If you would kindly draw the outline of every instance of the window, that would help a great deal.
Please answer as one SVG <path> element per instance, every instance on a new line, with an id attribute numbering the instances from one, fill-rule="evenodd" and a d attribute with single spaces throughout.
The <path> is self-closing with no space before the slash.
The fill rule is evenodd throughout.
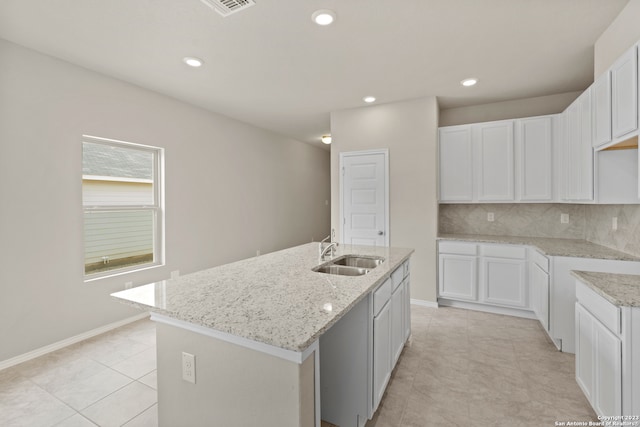
<path id="1" fill-rule="evenodd" d="M 89 280 L 106 276 L 163 264 L 163 209 L 162 194 L 163 150 L 159 148 L 87 136 L 83 136 L 83 158 L 82 187 L 84 218 L 84 259 L 85 279 Z"/>

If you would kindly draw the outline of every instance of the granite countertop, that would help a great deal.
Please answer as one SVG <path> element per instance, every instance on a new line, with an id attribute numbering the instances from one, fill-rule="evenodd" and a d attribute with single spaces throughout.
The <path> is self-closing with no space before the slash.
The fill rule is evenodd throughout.
<path id="1" fill-rule="evenodd" d="M 572 271 L 571 274 L 576 277 L 600 295 L 616 306 L 640 307 L 640 275 L 634 275 L 578 271 Z"/>
<path id="2" fill-rule="evenodd" d="M 173 318 L 289 350 L 303 351 L 308 347 L 371 291 L 389 277 L 392 271 L 413 254 L 413 249 L 362 246 L 340 245 L 334 257 L 349 254 L 383 256 L 385 261 L 366 275 L 354 277 L 324 274 L 312 271 L 320 263 L 317 242 L 287 249 L 197 272 L 172 279 L 141 286 L 112 294 L 119 301 Z"/>
<path id="3" fill-rule="evenodd" d="M 638 257 L 583 240 L 579 239 L 550 238 L 532 237 L 508 236 L 481 235 L 468 234 L 440 234 L 437 240 L 448 240 L 467 241 L 483 243 L 513 244 L 533 246 L 547 256 L 555 256 L 615 260 L 632 261 L 640 261 L 640 257 Z"/>

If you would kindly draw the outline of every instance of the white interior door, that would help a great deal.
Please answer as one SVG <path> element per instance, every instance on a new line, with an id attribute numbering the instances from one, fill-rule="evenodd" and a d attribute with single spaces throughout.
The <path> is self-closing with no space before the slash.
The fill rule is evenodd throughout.
<path id="1" fill-rule="evenodd" d="M 342 227 L 342 242 L 347 244 L 379 246 L 389 246 L 388 223 L 388 150 L 363 152 L 341 153 L 341 164 L 342 176 L 341 185 L 342 195 L 341 199 Z"/>

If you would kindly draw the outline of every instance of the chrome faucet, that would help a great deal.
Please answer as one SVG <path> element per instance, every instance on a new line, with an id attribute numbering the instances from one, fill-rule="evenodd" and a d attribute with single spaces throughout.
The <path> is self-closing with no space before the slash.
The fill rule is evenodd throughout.
<path id="1" fill-rule="evenodd" d="M 338 243 L 336 242 L 331 242 L 330 244 L 323 249 L 321 249 L 320 255 L 320 259 L 323 260 L 327 253 L 327 252 L 331 252 L 331 256 L 333 256 L 335 249 L 338 245 Z"/>
<path id="2" fill-rule="evenodd" d="M 332 257 L 335 252 L 336 247 L 338 246 L 338 242 L 333 242 L 333 235 L 334 237 L 336 231 L 332 230 L 332 234 L 321 240 L 319 244 L 319 256 L 321 260 L 324 260 L 324 258 L 329 250 L 331 250 L 331 253 Z M 329 243 L 325 248 L 322 244 L 326 242 L 329 241 Z"/>

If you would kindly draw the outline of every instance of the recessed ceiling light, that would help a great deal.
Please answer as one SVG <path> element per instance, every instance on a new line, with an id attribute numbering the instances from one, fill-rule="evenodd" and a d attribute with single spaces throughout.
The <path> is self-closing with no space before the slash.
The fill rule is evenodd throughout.
<path id="1" fill-rule="evenodd" d="M 331 144 L 332 140 L 332 139 L 331 135 L 323 135 L 321 138 L 322 143 L 327 144 Z"/>
<path id="2" fill-rule="evenodd" d="M 200 59 L 195 57 L 183 57 L 183 62 L 188 65 L 195 68 L 199 67 L 203 65 L 203 60 Z"/>
<path id="3" fill-rule="evenodd" d="M 367 103 L 371 103 L 375 102 L 376 98 L 373 96 L 365 96 L 363 99 L 363 101 Z"/>
<path id="4" fill-rule="evenodd" d="M 461 81 L 461 84 L 466 87 L 474 86 L 478 81 L 478 79 L 474 78 L 468 78 Z"/>
<path id="5" fill-rule="evenodd" d="M 329 25 L 335 21 L 336 17 L 336 13 L 330 10 L 323 9 L 315 11 L 312 15 L 312 19 L 316 24 L 321 26 L 325 26 Z"/>

